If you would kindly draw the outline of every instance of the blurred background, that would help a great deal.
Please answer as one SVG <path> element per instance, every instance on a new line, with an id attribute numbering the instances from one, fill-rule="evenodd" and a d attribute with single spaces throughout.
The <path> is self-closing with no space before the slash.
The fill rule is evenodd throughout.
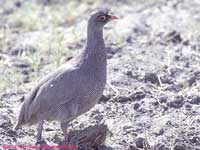
<path id="1" fill-rule="evenodd" d="M 42 78 L 75 56 L 77 56 L 83 48 L 86 40 L 86 35 L 87 19 L 90 12 L 96 8 L 103 7 L 107 7 L 115 14 L 120 16 L 120 20 L 114 21 L 106 25 L 104 32 L 105 41 L 107 46 L 108 58 L 108 81 L 117 89 L 117 93 L 107 86 L 101 102 L 90 112 L 73 124 L 74 128 L 83 128 L 90 124 L 94 124 L 105 123 L 109 128 L 109 134 L 106 140 L 106 144 L 112 147 L 116 147 L 122 149 L 145 149 L 142 143 L 147 142 L 146 149 L 172 150 L 196 150 L 200 149 L 200 128 L 199 124 L 200 106 L 200 31 L 200 0 L 194 0 L 83 0 L 0 0 L 0 107 L 1 117 L 0 124 L 0 144 L 5 143 L 21 142 L 30 143 L 34 141 L 34 129 L 23 129 L 18 133 L 12 133 L 11 129 L 16 119 L 15 110 L 20 104 L 19 98 L 23 96 Z M 47 133 L 51 135 L 48 141 L 54 143 L 57 139 L 51 131 Z M 59 128 L 57 130 L 59 137 L 62 137 Z M 27 137 L 31 141 L 25 141 Z"/>
<path id="2" fill-rule="evenodd" d="M 0 0 L 0 41 L 1 71 L 0 82 L 1 80 L 0 91 L 2 92 L 10 89 L 19 91 L 21 84 L 24 90 L 24 83 L 28 83 L 36 80 L 42 76 L 39 74 L 45 74 L 53 70 L 74 56 L 84 45 L 86 34 L 87 19 L 89 14 L 94 8 L 111 6 L 113 10 L 124 5 L 124 7 L 128 6 L 131 2 L 125 1 L 97 1 L 95 2 L 91 0 L 82 1 L 76 0 L 24 0 L 20 1 L 6 0 Z M 110 34 L 114 34 L 115 30 L 109 30 Z M 113 36 L 116 41 L 121 40 L 114 36 Z M 121 15 L 124 12 L 116 12 Z"/>
<path id="3" fill-rule="evenodd" d="M 47 73 L 53 70 L 74 56 L 84 45 L 86 34 L 86 28 L 88 15 L 93 9 L 101 7 L 106 7 L 111 9 L 115 13 L 121 17 L 120 21 L 110 23 L 107 27 L 107 31 L 105 33 L 108 43 L 112 46 L 118 45 L 117 49 L 121 48 L 120 45 L 137 42 L 136 38 L 140 38 L 138 42 L 146 42 L 148 36 L 163 36 L 161 34 L 173 34 L 170 36 L 178 36 L 178 38 L 183 38 L 178 35 L 181 30 L 182 35 L 192 39 L 199 31 L 199 14 L 197 1 L 193 0 L 189 2 L 185 2 L 182 0 L 170 0 L 166 1 L 162 0 L 119 0 L 109 1 L 99 0 L 95 1 L 89 0 L 84 1 L 78 0 L 15 0 L 1 0 L 0 3 L 0 38 L 1 74 L 0 79 L 1 83 L 0 87 L 0 91 L 4 91 L 10 89 L 14 90 L 19 90 L 20 86 L 24 87 L 24 82 L 26 83 L 37 80 L 38 76 L 41 77 L 41 73 Z M 144 34 L 147 32 L 152 35 L 144 36 L 133 35 L 135 31 L 138 34 Z M 128 53 L 134 52 L 134 47 L 128 47 L 132 50 L 127 52 Z M 182 39 L 174 39 L 178 41 Z M 157 54 L 160 55 L 161 51 Z"/>

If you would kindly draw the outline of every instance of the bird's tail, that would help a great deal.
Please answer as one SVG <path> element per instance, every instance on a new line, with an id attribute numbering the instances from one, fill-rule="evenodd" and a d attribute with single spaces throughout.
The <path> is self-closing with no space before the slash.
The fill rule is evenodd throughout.
<path id="1" fill-rule="evenodd" d="M 26 120 L 25 122 L 25 113 L 26 115 L 25 110 L 25 102 L 24 102 L 21 107 L 19 114 L 17 123 L 14 125 L 13 130 L 15 130 L 19 128 L 20 127 L 25 124 Z"/>

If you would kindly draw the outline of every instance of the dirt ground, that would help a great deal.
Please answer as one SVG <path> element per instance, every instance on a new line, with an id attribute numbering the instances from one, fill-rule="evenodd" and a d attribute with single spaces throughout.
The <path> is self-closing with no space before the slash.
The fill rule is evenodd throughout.
<path id="1" fill-rule="evenodd" d="M 83 130 L 89 126 L 103 124 L 107 125 L 108 129 L 105 141 L 102 145 L 94 147 L 94 150 L 200 150 L 200 0 L 132 0 L 99 0 L 95 1 L 89 0 L 19 0 L 0 0 L 0 145 L 5 144 L 15 144 L 34 145 L 36 140 L 35 130 L 35 126 L 29 127 L 25 127 L 16 131 L 12 131 L 12 127 L 16 121 L 18 111 L 21 103 L 20 98 L 27 94 L 31 89 L 43 77 L 78 54 L 84 46 L 86 34 L 87 17 L 90 11 L 95 8 L 105 6 L 109 8 L 116 14 L 120 16 L 120 20 L 111 23 L 106 26 L 104 30 L 108 56 L 108 81 L 111 85 L 108 84 L 100 101 L 91 111 L 79 117 L 70 124 L 70 130 Z M 45 128 L 44 137 L 49 144 L 54 145 L 63 139 L 63 135 L 57 122 L 45 122 Z"/>

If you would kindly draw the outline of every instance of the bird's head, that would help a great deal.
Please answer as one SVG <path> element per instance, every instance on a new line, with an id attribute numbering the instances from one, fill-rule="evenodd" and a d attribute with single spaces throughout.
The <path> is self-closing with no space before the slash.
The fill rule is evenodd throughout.
<path id="1" fill-rule="evenodd" d="M 98 9 L 94 11 L 90 14 L 89 20 L 89 24 L 96 28 L 100 28 L 100 29 L 104 27 L 104 25 L 108 23 L 108 22 L 112 20 L 119 19 L 119 17 L 112 14 L 110 12 L 108 9 Z"/>

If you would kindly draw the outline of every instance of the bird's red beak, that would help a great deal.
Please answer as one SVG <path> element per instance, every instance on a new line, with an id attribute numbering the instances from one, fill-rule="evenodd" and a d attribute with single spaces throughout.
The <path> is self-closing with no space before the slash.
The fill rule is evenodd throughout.
<path id="1" fill-rule="evenodd" d="M 111 20 L 119 19 L 119 17 L 114 15 L 110 15 Z"/>

